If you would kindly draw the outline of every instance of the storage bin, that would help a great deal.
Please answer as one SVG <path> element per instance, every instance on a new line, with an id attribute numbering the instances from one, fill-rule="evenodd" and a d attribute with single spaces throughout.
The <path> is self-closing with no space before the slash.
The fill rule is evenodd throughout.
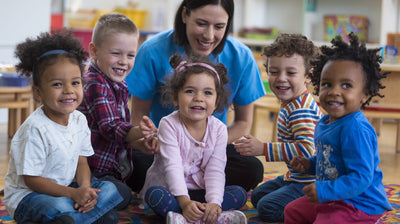
<path id="1" fill-rule="evenodd" d="M 145 19 L 147 12 L 146 10 L 141 10 L 122 8 L 116 8 L 114 11 L 121 13 L 125 15 L 131 19 L 139 29 L 142 29 L 144 27 Z"/>
<path id="2" fill-rule="evenodd" d="M 31 79 L 25 76 L 19 76 L 19 74 L 15 73 L 0 73 L 0 87 L 25 87 L 30 85 L 30 82 L 28 81 Z"/>

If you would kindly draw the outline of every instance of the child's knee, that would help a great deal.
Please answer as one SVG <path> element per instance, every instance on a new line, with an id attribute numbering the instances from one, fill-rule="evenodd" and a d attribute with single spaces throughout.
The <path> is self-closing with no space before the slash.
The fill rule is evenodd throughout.
<path id="1" fill-rule="evenodd" d="M 149 188 L 148 188 L 147 192 L 146 190 L 145 199 L 146 203 L 151 207 L 155 207 L 156 206 L 163 201 L 164 197 L 169 193 L 164 187 L 160 186 L 153 186 Z"/>

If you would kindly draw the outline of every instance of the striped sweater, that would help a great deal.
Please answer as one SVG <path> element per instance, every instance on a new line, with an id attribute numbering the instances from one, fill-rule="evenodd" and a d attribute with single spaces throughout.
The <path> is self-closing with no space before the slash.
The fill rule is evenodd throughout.
<path id="1" fill-rule="evenodd" d="M 315 152 L 314 141 L 314 129 L 322 114 L 317 104 L 312 95 L 305 91 L 303 94 L 285 105 L 282 105 L 279 114 L 277 124 L 278 142 L 264 143 L 264 147 L 265 157 L 267 162 L 280 161 L 285 161 L 289 170 L 285 175 L 285 179 L 288 180 L 300 182 L 308 182 L 316 180 L 314 175 L 302 174 L 295 172 L 290 166 L 288 162 L 296 156 L 303 156 L 307 158 L 313 156 Z"/>

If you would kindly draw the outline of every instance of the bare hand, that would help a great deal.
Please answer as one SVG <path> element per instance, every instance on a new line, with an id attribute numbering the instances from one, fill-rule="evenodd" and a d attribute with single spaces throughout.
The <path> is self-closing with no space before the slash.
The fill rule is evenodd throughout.
<path id="1" fill-rule="evenodd" d="M 158 138 L 156 137 L 152 137 L 150 138 L 144 139 L 144 145 L 147 150 L 151 152 L 151 154 L 155 154 L 159 153 L 159 151 Z"/>
<path id="2" fill-rule="evenodd" d="M 206 203 L 204 204 L 206 208 L 204 212 L 204 214 L 202 220 L 204 223 L 209 224 L 213 223 L 217 223 L 218 218 L 220 215 L 222 211 L 221 207 L 219 205 L 212 203 Z"/>
<path id="3" fill-rule="evenodd" d="M 303 192 L 307 195 L 308 200 L 314 204 L 318 204 L 319 202 L 318 195 L 316 187 L 316 183 L 315 182 L 307 185 L 303 188 Z"/>
<path id="4" fill-rule="evenodd" d="M 197 221 L 203 217 L 204 213 L 203 211 L 207 208 L 201 203 L 196 201 L 190 200 L 182 207 L 182 214 L 189 223 L 193 223 Z"/>
<path id="5" fill-rule="evenodd" d="M 157 129 L 153 122 L 152 121 L 149 117 L 144 115 L 141 120 L 139 124 L 139 129 L 140 127 L 141 132 L 145 139 L 150 138 L 156 135 L 157 131 Z"/>
<path id="6" fill-rule="evenodd" d="M 78 209 L 78 211 L 84 213 L 88 212 L 94 208 L 97 203 L 98 194 L 96 194 L 102 190 L 94 188 L 88 187 L 80 187 L 78 188 L 77 188 L 71 199 L 75 202 L 75 206 L 74 204 L 75 209 Z"/>
<path id="7" fill-rule="evenodd" d="M 244 135 L 243 137 L 236 140 L 233 143 L 235 147 L 237 152 L 238 152 L 242 155 L 247 156 L 257 156 L 264 155 L 264 143 L 260 141 L 254 137 L 250 135 Z"/>
<path id="8" fill-rule="evenodd" d="M 294 170 L 300 173 L 304 174 L 310 167 L 310 163 L 309 159 L 306 158 L 302 156 L 296 156 L 290 161 L 290 165 L 292 168 Z"/>

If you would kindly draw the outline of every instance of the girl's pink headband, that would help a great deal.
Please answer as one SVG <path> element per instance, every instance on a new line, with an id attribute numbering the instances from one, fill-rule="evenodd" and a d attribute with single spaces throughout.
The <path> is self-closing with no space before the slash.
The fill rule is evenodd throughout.
<path id="1" fill-rule="evenodd" d="M 200 62 L 191 63 L 187 63 L 187 61 L 181 61 L 179 65 L 177 66 L 175 70 L 179 72 L 182 71 L 185 67 L 189 67 L 198 66 L 204 67 L 210 70 L 216 75 L 218 82 L 218 84 L 222 84 L 220 82 L 220 78 L 218 73 L 213 67 L 208 64 Z"/>

